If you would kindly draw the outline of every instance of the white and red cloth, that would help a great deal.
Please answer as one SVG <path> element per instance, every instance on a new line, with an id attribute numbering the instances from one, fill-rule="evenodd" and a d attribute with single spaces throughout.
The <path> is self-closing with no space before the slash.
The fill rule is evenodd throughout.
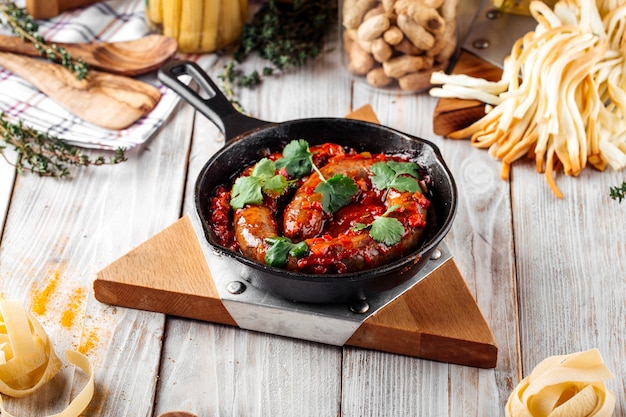
<path id="1" fill-rule="evenodd" d="M 61 106 L 19 77 L 0 67 L 0 110 L 11 120 L 21 120 L 24 124 L 63 139 L 74 145 L 102 149 L 131 148 L 147 141 L 151 136 L 167 119 L 179 100 L 178 96 L 159 82 L 154 72 L 138 78 L 158 87 L 163 96 L 154 109 L 131 126 L 125 129 L 117 131 L 103 129 L 86 122 L 71 114 Z M 110 0 L 68 11 L 52 19 L 38 21 L 40 34 L 48 41 L 57 42 L 125 41 L 140 38 L 150 33 L 144 14 L 145 0 Z M 202 62 L 210 57 L 198 55 L 191 56 L 186 55 L 179 57 Z M 0 24 L 0 32 L 7 34 L 12 33 L 5 27 Z M 15 2 L 19 6 L 23 6 L 22 2 Z"/>

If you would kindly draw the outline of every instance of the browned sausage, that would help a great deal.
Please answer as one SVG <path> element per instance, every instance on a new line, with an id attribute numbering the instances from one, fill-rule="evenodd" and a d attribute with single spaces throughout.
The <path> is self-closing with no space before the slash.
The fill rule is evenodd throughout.
<path id="1" fill-rule="evenodd" d="M 276 236 L 277 234 L 277 226 L 272 207 L 265 205 L 248 205 L 241 209 L 236 210 L 234 216 L 234 224 L 235 236 L 243 255 L 251 259 L 261 263 L 265 263 L 265 255 L 269 247 L 268 243 L 264 242 L 266 238 Z"/>
<path id="2" fill-rule="evenodd" d="M 317 273 L 341 273 L 359 271 L 384 265 L 410 253 L 418 246 L 422 238 L 426 223 L 427 209 L 430 203 L 421 193 L 398 192 L 390 189 L 385 202 L 387 208 L 396 204 L 400 206 L 397 210 L 391 213 L 389 217 L 395 217 L 404 225 L 405 232 L 399 243 L 389 246 L 374 240 L 369 234 L 368 230 L 357 231 L 350 229 L 336 236 L 329 235 L 306 240 L 310 253 L 305 257 L 298 259 L 290 259 L 287 268 L 304 272 Z"/>
<path id="3" fill-rule="evenodd" d="M 283 221 L 283 234 L 294 241 L 299 241 L 318 236 L 323 230 L 325 215 L 322 208 L 322 195 L 314 191 L 321 181 L 318 175 L 314 172 L 299 188 L 285 209 Z M 325 178 L 329 179 L 335 175 L 340 174 L 354 179 L 357 185 L 363 186 L 363 182 L 368 182 L 367 187 L 372 187 L 368 179 L 370 166 L 381 160 L 373 158 L 365 158 L 359 154 L 352 156 L 342 156 L 331 161 L 320 170 Z"/>
<path id="4" fill-rule="evenodd" d="M 235 239 L 243 255 L 260 263 L 265 263 L 265 255 L 270 246 L 264 239 L 278 235 L 277 224 L 275 219 L 276 205 L 276 200 L 266 196 L 262 205 L 247 205 L 241 209 L 235 210 L 234 217 L 234 233 Z M 316 163 L 324 163 L 331 157 L 345 153 L 344 149 L 340 146 L 335 144 L 325 144 L 311 148 Z M 245 169 L 241 176 L 250 175 L 254 166 Z M 277 154 L 274 159 L 278 158 Z"/>

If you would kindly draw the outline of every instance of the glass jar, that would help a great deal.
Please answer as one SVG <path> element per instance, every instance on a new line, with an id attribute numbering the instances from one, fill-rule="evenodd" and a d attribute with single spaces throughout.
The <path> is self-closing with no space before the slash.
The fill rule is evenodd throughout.
<path id="1" fill-rule="evenodd" d="M 447 70 L 457 49 L 456 7 L 458 0 L 343 0 L 340 9 L 340 18 L 342 25 L 342 39 L 345 59 L 348 70 L 356 77 L 363 80 L 369 85 L 377 88 L 408 92 L 421 92 L 430 89 L 430 76 L 434 71 Z"/>
<path id="2" fill-rule="evenodd" d="M 506 13 L 516 14 L 523 15 L 530 15 L 529 8 L 530 4 L 532 0 L 492 0 L 492 4 L 500 10 Z M 556 4 L 557 0 L 544 0 L 542 1 L 552 8 Z"/>
<path id="3" fill-rule="evenodd" d="M 190 53 L 203 53 L 212 52 L 228 45 L 238 39 L 242 32 L 242 28 L 248 17 L 248 5 L 247 0 L 146 0 L 146 19 L 152 30 L 173 38 L 177 40 L 180 51 Z"/>

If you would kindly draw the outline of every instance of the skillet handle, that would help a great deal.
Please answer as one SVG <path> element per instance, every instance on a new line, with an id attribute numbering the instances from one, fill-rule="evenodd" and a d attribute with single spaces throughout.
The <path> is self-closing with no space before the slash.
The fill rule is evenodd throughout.
<path id="1" fill-rule="evenodd" d="M 205 116 L 218 127 L 228 141 L 245 132 L 271 123 L 247 116 L 236 110 L 226 96 L 221 92 L 219 88 L 196 63 L 189 61 L 172 61 L 163 65 L 159 71 L 158 76 L 159 80 Z M 185 75 L 190 76 L 199 86 L 208 98 L 204 98 L 179 78 Z"/>

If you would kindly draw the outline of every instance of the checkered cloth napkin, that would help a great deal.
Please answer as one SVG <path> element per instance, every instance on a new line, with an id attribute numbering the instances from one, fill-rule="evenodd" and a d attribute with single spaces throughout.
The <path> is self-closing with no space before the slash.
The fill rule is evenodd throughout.
<path id="1" fill-rule="evenodd" d="M 154 109 L 131 126 L 119 131 L 107 130 L 85 122 L 73 115 L 25 81 L 0 67 L 0 111 L 5 112 L 9 119 L 20 119 L 25 124 L 63 139 L 74 145 L 91 148 L 105 149 L 130 148 L 143 143 L 163 124 L 179 100 L 178 96 L 159 82 L 155 73 L 144 75 L 140 79 L 157 86 L 162 94 L 162 98 Z M 40 34 L 49 41 L 60 42 L 120 41 L 137 39 L 150 33 L 144 17 L 145 0 L 114 0 L 97 3 L 86 7 L 68 11 L 52 19 L 38 21 Z M 197 61 L 202 64 L 209 56 L 197 56 L 182 55 L 178 57 Z M 6 34 L 12 34 L 3 26 L 0 31 Z M 16 5 L 24 7 L 24 0 Z"/>

